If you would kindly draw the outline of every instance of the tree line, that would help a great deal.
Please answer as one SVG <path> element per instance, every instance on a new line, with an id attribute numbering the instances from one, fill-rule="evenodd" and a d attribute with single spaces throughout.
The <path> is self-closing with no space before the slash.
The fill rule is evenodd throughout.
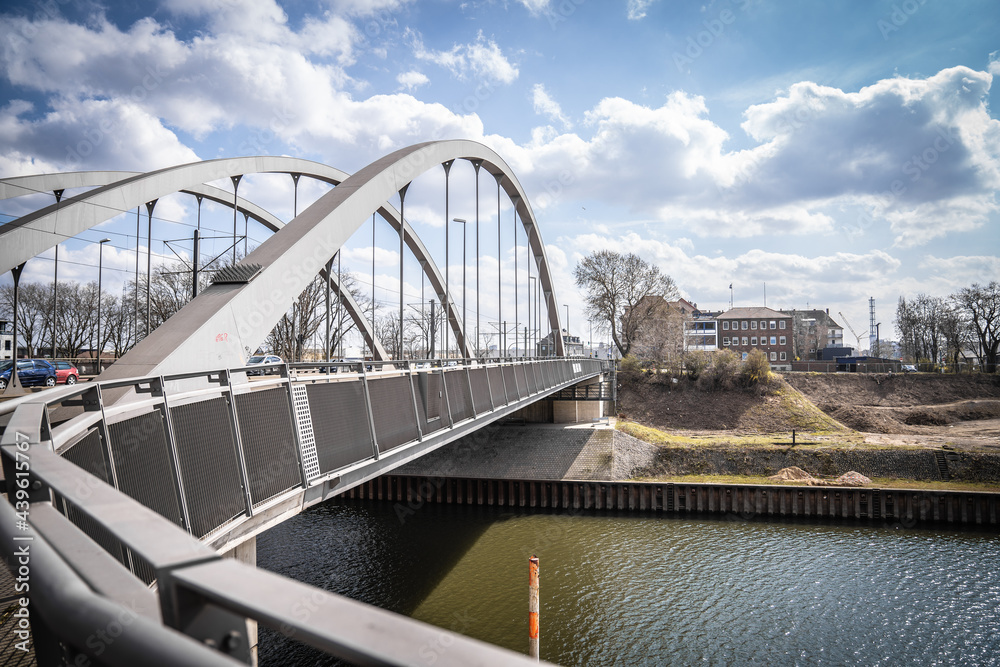
<path id="1" fill-rule="evenodd" d="M 57 291 L 54 283 L 20 283 L 18 295 L 17 324 L 20 355 L 28 357 L 80 358 L 100 349 L 106 354 L 120 357 L 192 299 L 192 272 L 184 263 L 158 265 L 152 272 L 148 292 L 146 276 L 127 281 L 119 293 L 102 290 L 100 310 L 98 306 L 98 282 L 59 281 Z M 432 338 L 437 355 L 442 352 L 445 321 L 443 310 L 438 303 L 432 318 L 429 303 L 422 308 L 412 305 L 404 314 L 401 338 L 398 312 L 391 308 L 383 314 L 379 303 L 361 287 L 352 272 L 341 275 L 341 289 L 352 296 L 366 321 L 372 325 L 375 336 L 392 357 L 429 358 Z M 326 356 L 327 332 L 327 305 L 325 280 L 318 275 L 300 294 L 261 344 L 259 350 L 281 356 L 285 361 L 323 360 Z M 337 299 L 337 290 L 332 288 L 330 300 L 330 357 L 339 358 L 344 347 L 341 342 L 358 330 L 357 324 Z M 14 285 L 5 285 L 0 288 L 0 320 L 13 321 Z M 199 292 L 208 286 L 212 267 L 199 276 Z M 493 336 L 485 333 L 480 339 L 480 349 L 488 349 Z M 449 335 L 450 348 L 456 350 L 455 336 Z M 98 309 L 101 321 L 98 328 Z"/>
<path id="2" fill-rule="evenodd" d="M 896 325 L 904 358 L 916 362 L 947 363 L 957 369 L 961 363 L 975 359 L 985 372 L 996 373 L 998 352 L 1000 352 L 1000 282 L 992 281 L 986 285 L 975 283 L 947 297 L 938 297 L 920 294 L 908 300 L 900 296 L 896 311 Z"/>

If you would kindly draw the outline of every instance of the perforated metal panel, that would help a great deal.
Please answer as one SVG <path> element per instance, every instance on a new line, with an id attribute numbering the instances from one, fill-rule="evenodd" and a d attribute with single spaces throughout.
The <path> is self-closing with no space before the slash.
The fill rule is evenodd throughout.
<path id="1" fill-rule="evenodd" d="M 180 503 L 172 470 L 171 455 L 167 442 L 162 407 L 158 406 L 149 413 L 108 425 L 110 444 L 120 491 L 179 525 L 183 525 Z"/>
<path id="2" fill-rule="evenodd" d="M 90 429 L 86 436 L 62 454 L 64 458 L 106 483 L 113 485 L 105 460 L 104 447 L 97 429 Z M 100 524 L 81 512 L 66 500 L 66 516 L 105 550 L 121 562 L 127 564 L 124 548 L 120 541 Z M 63 502 L 57 502 L 57 507 L 62 506 Z"/>
<path id="3" fill-rule="evenodd" d="M 315 437 L 319 463 L 323 474 L 374 456 L 370 427 L 362 383 L 358 381 L 322 384 L 312 384 L 307 386 L 309 406 Z"/>
<path id="4" fill-rule="evenodd" d="M 511 401 L 515 401 L 519 399 L 521 394 L 520 388 L 516 378 L 514 366 L 508 365 L 503 367 L 503 373 L 508 396 Z"/>
<path id="5" fill-rule="evenodd" d="M 551 362 L 542 362 L 539 367 L 541 372 L 542 382 L 545 389 L 552 387 L 551 366 Z"/>
<path id="6" fill-rule="evenodd" d="M 368 383 L 379 450 L 383 452 L 418 438 L 418 433 L 409 378 L 404 376 L 372 380 Z"/>
<path id="7" fill-rule="evenodd" d="M 531 394 L 538 392 L 538 383 L 536 377 L 537 365 L 533 363 L 525 365 L 525 374 L 528 388 Z"/>
<path id="8" fill-rule="evenodd" d="M 421 420 L 421 428 L 425 435 L 447 426 L 447 415 L 442 416 L 444 409 L 443 388 L 441 376 L 436 372 L 430 373 L 419 373 L 412 379 L 417 389 L 417 395 L 418 415 Z"/>
<path id="9" fill-rule="evenodd" d="M 294 428 L 286 391 L 282 387 L 236 395 L 235 399 L 240 433 L 252 503 L 256 505 L 300 484 L 301 476 L 295 440 Z M 318 465 L 313 444 L 313 457 L 315 469 L 318 475 Z"/>
<path id="10" fill-rule="evenodd" d="M 321 474 L 312 419 L 309 407 L 309 401 L 306 387 L 300 384 L 293 384 L 291 388 L 296 426 L 299 432 L 302 463 L 307 481 L 314 479 Z"/>
<path id="11" fill-rule="evenodd" d="M 472 406 L 466 374 L 464 370 L 445 372 L 445 381 L 447 386 L 452 415 L 455 422 L 472 417 L 474 416 Z"/>
<path id="12" fill-rule="evenodd" d="M 502 371 L 500 367 L 491 367 L 487 369 L 488 373 L 491 392 L 494 406 L 501 406 L 507 403 L 502 375 Z"/>
<path id="13" fill-rule="evenodd" d="M 475 409 L 477 414 L 483 414 L 491 409 L 489 388 L 486 369 L 482 368 L 478 368 L 470 371 L 470 375 Z"/>
<path id="14" fill-rule="evenodd" d="M 522 364 L 515 367 L 515 375 L 517 379 L 521 397 L 524 397 L 531 393 L 528 384 L 527 377 L 525 373 L 526 369 L 526 365 Z"/>
<path id="15" fill-rule="evenodd" d="M 247 510 L 233 432 L 230 421 L 228 401 L 224 396 L 172 408 L 170 410 L 185 496 L 192 525 L 192 534 L 200 538 Z"/>

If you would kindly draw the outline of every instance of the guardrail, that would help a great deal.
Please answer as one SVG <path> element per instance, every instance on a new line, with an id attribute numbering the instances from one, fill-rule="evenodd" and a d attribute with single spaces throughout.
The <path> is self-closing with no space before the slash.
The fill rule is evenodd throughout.
<path id="1" fill-rule="evenodd" d="M 591 359 L 538 360 L 378 362 L 280 365 L 274 374 L 246 379 L 245 372 L 271 369 L 255 367 L 82 384 L 30 395 L 0 405 L 0 442 L 8 502 L 0 502 L 4 554 L 13 565 L 28 559 L 32 585 L 28 606 L 39 664 L 72 663 L 78 653 L 102 664 L 162 664 L 228 664 L 251 660 L 246 620 L 261 622 L 339 657 L 362 663 L 412 664 L 416 648 L 448 635 L 449 645 L 436 664 L 528 664 L 525 657 L 246 566 L 217 554 L 298 512 L 507 415 L 525 404 L 603 372 L 602 362 Z M 121 630 L 110 642 L 99 638 L 110 622 Z"/>

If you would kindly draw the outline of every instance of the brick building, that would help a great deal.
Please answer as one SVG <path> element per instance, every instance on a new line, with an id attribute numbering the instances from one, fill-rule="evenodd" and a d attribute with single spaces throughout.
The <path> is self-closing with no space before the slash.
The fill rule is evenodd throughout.
<path id="1" fill-rule="evenodd" d="M 779 370 L 790 370 L 793 358 L 793 319 L 791 315 L 765 307 L 752 307 L 748 308 L 734 308 L 715 317 L 718 323 L 719 349 L 729 349 L 735 352 L 743 359 L 755 348 L 763 351 L 773 367 Z"/>
<path id="2" fill-rule="evenodd" d="M 828 348 L 839 348 L 844 346 L 844 328 L 829 316 L 829 310 L 813 309 L 800 310 L 794 309 L 779 311 L 784 314 L 792 316 L 793 341 L 792 356 L 793 360 L 816 360 L 824 358 L 823 349 Z"/>

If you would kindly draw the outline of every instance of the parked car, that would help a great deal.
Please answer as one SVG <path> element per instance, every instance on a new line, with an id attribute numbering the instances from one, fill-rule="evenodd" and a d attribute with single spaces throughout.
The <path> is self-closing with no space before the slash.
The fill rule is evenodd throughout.
<path id="1" fill-rule="evenodd" d="M 907 373 L 914 373 L 918 371 L 915 365 L 904 364 L 901 368 L 902 372 Z"/>
<path id="2" fill-rule="evenodd" d="M 55 386 L 57 381 L 56 370 L 48 361 L 37 359 L 16 359 L 18 379 L 21 385 L 25 387 L 34 386 Z M 10 360 L 0 361 L 0 390 L 5 390 L 10 380 L 14 361 Z"/>
<path id="3" fill-rule="evenodd" d="M 56 368 L 57 383 L 71 385 L 76 384 L 79 380 L 79 371 L 75 365 L 67 361 L 55 361 L 50 363 Z"/>
<path id="4" fill-rule="evenodd" d="M 282 359 L 278 356 L 274 355 L 253 355 L 247 363 L 248 366 L 279 364 L 283 363 Z M 279 372 L 278 368 L 274 367 L 252 369 L 247 371 L 247 376 L 252 376 L 268 374 L 275 374 Z"/>

